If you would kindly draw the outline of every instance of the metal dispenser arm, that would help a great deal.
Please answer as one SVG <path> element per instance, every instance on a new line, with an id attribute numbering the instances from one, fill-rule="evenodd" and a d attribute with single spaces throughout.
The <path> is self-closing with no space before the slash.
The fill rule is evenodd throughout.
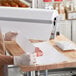
<path id="1" fill-rule="evenodd" d="M 59 33 L 59 30 L 57 30 L 58 26 L 57 21 L 57 17 L 55 17 L 53 23 L 53 28 L 51 34 L 50 39 L 53 39 L 57 36 L 55 35 L 59 35 L 60 31 Z"/>

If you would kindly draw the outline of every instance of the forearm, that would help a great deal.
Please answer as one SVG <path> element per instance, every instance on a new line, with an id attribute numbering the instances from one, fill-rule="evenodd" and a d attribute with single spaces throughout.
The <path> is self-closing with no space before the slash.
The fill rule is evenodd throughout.
<path id="1" fill-rule="evenodd" d="M 0 55 L 0 65 L 5 65 L 5 64 L 9 65 L 10 64 L 14 64 L 13 59 L 13 57 L 11 56 Z"/>

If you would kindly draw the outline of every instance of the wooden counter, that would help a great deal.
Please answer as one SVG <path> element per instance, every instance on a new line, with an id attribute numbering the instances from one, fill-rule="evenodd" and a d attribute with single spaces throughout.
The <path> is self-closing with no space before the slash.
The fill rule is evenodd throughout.
<path id="1" fill-rule="evenodd" d="M 61 40 L 70 41 L 70 40 L 69 40 L 63 36 L 61 35 L 62 36 L 58 36 L 53 40 L 49 40 L 50 43 L 61 53 L 68 57 L 70 59 L 68 61 L 60 63 L 47 65 L 42 65 L 28 66 L 20 66 L 21 70 L 24 72 L 28 71 L 32 71 L 37 70 L 35 71 L 40 70 L 53 69 L 65 68 L 70 67 L 76 67 L 76 50 L 74 50 L 68 51 L 70 50 L 66 51 L 63 51 L 55 45 L 55 41 L 59 41 L 57 40 L 61 41 L 59 40 L 63 41 Z M 15 55 L 20 55 L 24 53 L 24 51 L 17 45 L 19 44 L 17 44 L 13 41 L 11 42 L 6 42 L 6 48 L 10 54 L 14 56 Z M 35 43 L 35 40 L 34 41 Z M 33 42 L 33 41 L 32 40 L 32 42 Z M 36 42 L 37 42 L 37 41 L 36 40 Z M 71 41 L 71 42 L 72 42 L 73 41 Z"/>

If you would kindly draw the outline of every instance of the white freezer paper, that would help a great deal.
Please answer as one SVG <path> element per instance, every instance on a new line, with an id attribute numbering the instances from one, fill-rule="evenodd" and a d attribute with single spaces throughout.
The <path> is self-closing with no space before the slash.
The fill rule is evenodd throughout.
<path id="1" fill-rule="evenodd" d="M 60 53 L 48 42 L 44 42 L 40 43 L 35 43 L 34 46 L 38 47 L 43 51 L 44 55 L 39 57 L 36 57 L 36 62 L 37 60 L 36 64 L 43 65 L 51 64 L 63 62 L 68 60 L 68 58 L 64 56 L 64 55 Z"/>

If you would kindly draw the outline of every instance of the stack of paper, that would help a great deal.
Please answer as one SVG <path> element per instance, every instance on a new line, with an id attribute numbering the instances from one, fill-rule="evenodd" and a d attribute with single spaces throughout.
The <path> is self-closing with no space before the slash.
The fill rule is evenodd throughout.
<path id="1" fill-rule="evenodd" d="M 51 64 L 63 62 L 68 60 L 68 58 L 64 56 L 64 55 L 60 53 L 50 44 L 48 43 L 50 42 L 43 42 L 39 43 L 35 43 L 34 46 L 39 47 L 43 52 L 44 53 L 43 56 L 36 57 L 36 64 L 43 65 Z"/>
<path id="2" fill-rule="evenodd" d="M 57 40 L 56 45 L 64 51 L 69 50 L 76 50 L 76 45 L 73 43 L 69 41 L 58 41 Z"/>

